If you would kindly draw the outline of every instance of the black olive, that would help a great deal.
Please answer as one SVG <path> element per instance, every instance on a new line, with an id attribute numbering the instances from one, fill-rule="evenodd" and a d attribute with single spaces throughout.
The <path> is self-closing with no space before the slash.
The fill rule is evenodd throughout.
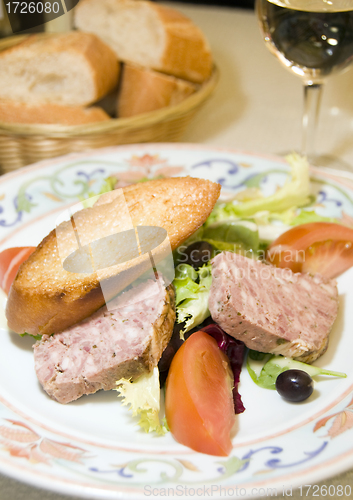
<path id="1" fill-rule="evenodd" d="M 292 402 L 298 402 L 306 400 L 313 392 L 313 381 L 309 374 L 304 371 L 296 369 L 291 369 L 283 372 L 277 377 L 276 382 L 276 389 L 279 394 L 285 399 Z"/>
<path id="2" fill-rule="evenodd" d="M 198 241 L 188 246 L 181 254 L 182 258 L 181 262 L 190 265 L 196 269 L 200 268 L 205 264 L 212 258 L 213 252 L 213 246 L 209 243 L 205 241 Z"/>

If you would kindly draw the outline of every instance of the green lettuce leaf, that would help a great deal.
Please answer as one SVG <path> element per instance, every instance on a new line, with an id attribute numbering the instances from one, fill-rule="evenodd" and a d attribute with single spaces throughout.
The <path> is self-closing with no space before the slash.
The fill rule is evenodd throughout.
<path id="1" fill-rule="evenodd" d="M 252 253 L 255 255 L 259 247 L 259 235 L 257 225 L 250 221 L 232 220 L 226 220 L 210 224 L 206 224 L 174 251 L 173 256 L 177 266 L 183 262 L 184 251 L 188 246 L 197 241 L 205 241 L 211 244 L 215 251 L 211 258 L 221 251 L 228 251 L 247 254 Z"/>
<path id="2" fill-rule="evenodd" d="M 276 389 L 276 380 L 279 374 L 290 369 L 296 369 L 304 371 L 312 377 L 319 375 L 324 375 L 345 378 L 347 375 L 341 372 L 337 372 L 328 370 L 301 362 L 282 356 L 277 356 L 269 354 L 259 353 L 255 351 L 249 351 L 247 362 L 247 368 L 250 376 L 256 384 L 263 388 L 272 389 Z"/>
<path id="3" fill-rule="evenodd" d="M 306 158 L 294 153 L 285 157 L 291 167 L 291 178 L 279 189 L 272 195 L 265 197 L 256 198 L 248 201 L 235 203 L 231 202 L 217 205 L 210 217 L 208 223 L 213 223 L 217 221 L 228 219 L 233 217 L 242 218 L 250 217 L 262 211 L 279 213 L 295 207 L 301 207 L 306 205 L 311 202 L 310 191 L 309 165 Z"/>
<path id="4" fill-rule="evenodd" d="M 205 227 L 202 237 L 203 240 L 210 241 L 217 249 L 224 250 L 222 245 L 227 244 L 231 249 L 232 245 L 236 249 L 238 245 L 239 249 L 257 251 L 259 246 L 259 238 L 257 225 L 255 223 L 248 221 L 242 221 L 226 220 L 224 221 L 216 222 Z"/>
<path id="5" fill-rule="evenodd" d="M 86 208 L 91 208 L 96 202 L 99 196 L 113 190 L 117 182 L 117 181 L 116 177 L 112 176 L 104 179 L 103 183 L 98 193 L 96 193 L 92 191 L 88 192 L 87 197 L 88 198 L 83 198 L 81 199 L 83 207 Z"/>
<path id="6" fill-rule="evenodd" d="M 192 266 L 185 264 L 179 264 L 176 269 L 176 274 L 174 282 L 175 289 L 176 295 L 176 305 L 178 305 L 185 300 L 191 298 L 195 298 L 196 300 L 200 287 L 196 282 L 198 278 L 198 274 Z"/>
<path id="7" fill-rule="evenodd" d="M 185 322 L 185 326 L 181 331 L 181 336 L 204 321 L 210 314 L 208 307 L 208 303 L 209 293 L 212 281 L 211 268 L 211 264 L 208 263 L 196 271 L 191 266 L 184 264 L 179 265 L 176 269 L 176 275 L 173 282 L 176 292 L 176 304 L 177 322 L 181 323 Z"/>
<path id="8" fill-rule="evenodd" d="M 317 214 L 314 210 L 301 210 L 299 214 L 294 217 L 289 223 L 289 224 L 293 226 L 298 225 L 309 223 L 318 222 L 325 222 L 340 223 L 339 219 L 337 219 L 333 217 L 328 217 Z"/>
<path id="9" fill-rule="evenodd" d="M 151 177 L 144 177 L 136 181 L 136 183 L 143 183 L 152 180 L 156 180 L 165 178 L 165 176 L 161 174 L 162 175 L 158 175 Z"/>
<path id="10" fill-rule="evenodd" d="M 36 340 L 36 341 L 41 340 L 42 336 L 43 335 L 32 335 L 28 333 L 25 332 L 25 333 L 19 335 L 22 337 L 28 336 L 31 337 Z"/>
<path id="11" fill-rule="evenodd" d="M 116 390 L 123 399 L 122 404 L 127 405 L 132 412 L 133 417 L 139 417 L 138 425 L 146 432 L 155 432 L 160 435 L 165 434 L 168 430 L 165 424 L 159 420 L 160 402 L 160 395 L 159 372 L 156 366 L 152 372 L 140 376 L 134 383 L 130 380 L 123 378 L 116 382 L 117 386 Z"/>
<path id="12" fill-rule="evenodd" d="M 221 252 L 224 251 L 228 251 L 236 253 L 243 253 L 245 252 L 244 248 L 241 243 L 229 243 L 217 240 L 215 240 L 207 238 L 203 238 L 203 241 L 205 241 L 209 243 L 217 250 Z"/>
<path id="13" fill-rule="evenodd" d="M 89 197 L 97 196 L 111 191 L 114 190 L 115 186 L 117 182 L 117 178 L 113 176 L 104 179 L 104 181 L 98 193 L 90 192 L 88 194 Z"/>

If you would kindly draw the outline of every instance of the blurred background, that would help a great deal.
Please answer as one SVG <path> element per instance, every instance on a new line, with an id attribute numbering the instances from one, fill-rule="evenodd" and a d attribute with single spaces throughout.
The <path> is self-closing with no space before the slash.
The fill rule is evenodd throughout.
<path id="1" fill-rule="evenodd" d="M 201 1 L 191 0 L 178 0 L 178 2 L 183 3 L 190 3 L 196 5 L 210 5 L 234 7 L 243 8 L 254 8 L 254 6 L 255 0 L 205 0 Z"/>
<path id="2" fill-rule="evenodd" d="M 63 18 L 48 23 L 48 20 L 44 14 L 35 13 L 28 17 L 21 16 L 13 16 L 14 32 L 25 34 L 47 31 L 65 31 L 71 27 L 71 15 L 67 15 Z M 193 0 L 178 0 L 179 3 L 186 3 L 196 5 L 209 5 L 233 7 L 242 8 L 253 9 L 254 7 L 255 0 L 205 0 L 201 1 Z M 4 0 L 0 0 L 0 38 L 2 38 L 13 35 L 13 33 L 9 23 L 4 4 Z M 29 27 L 27 23 L 33 23 L 34 18 L 37 26 L 33 28 Z M 47 23 L 46 28 L 44 23 Z"/>

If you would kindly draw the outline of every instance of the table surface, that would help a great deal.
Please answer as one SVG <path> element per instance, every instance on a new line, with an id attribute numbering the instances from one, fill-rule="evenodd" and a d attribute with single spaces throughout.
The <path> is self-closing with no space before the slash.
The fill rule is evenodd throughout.
<path id="1" fill-rule="evenodd" d="M 172 5 L 187 15 L 199 25 L 208 38 L 221 74 L 220 83 L 214 95 L 195 118 L 183 139 L 184 141 L 259 153 L 280 154 L 286 151 L 299 150 L 301 141 L 302 89 L 302 82 L 282 66 L 267 50 L 262 40 L 254 12 L 246 10 L 172 3 Z M 330 77 L 325 85 L 316 148 L 319 153 L 340 158 L 342 166 L 353 171 L 353 91 L 353 73 L 351 69 L 343 74 Z M 73 498 L 37 489 L 0 475 L 0 500 L 63 500 Z M 353 491 L 353 470 L 317 484 L 351 485 Z M 297 500 L 303 496 L 307 498 L 315 498 L 310 495 L 306 496 L 303 489 L 303 495 L 298 491 L 293 491 L 291 498 Z M 288 498 L 280 493 L 276 498 Z M 335 500 L 345 497 L 329 497 Z"/>

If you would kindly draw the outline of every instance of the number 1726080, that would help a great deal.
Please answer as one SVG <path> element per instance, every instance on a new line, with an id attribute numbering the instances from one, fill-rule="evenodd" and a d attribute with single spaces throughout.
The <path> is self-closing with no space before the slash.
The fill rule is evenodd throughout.
<path id="1" fill-rule="evenodd" d="M 39 2 L 41 1 L 33 2 L 35 1 L 28 2 L 24 1 L 20 2 L 13 1 L 6 4 L 8 14 L 33 14 L 37 13 L 39 14 L 43 13 L 52 14 L 52 13 L 57 14 L 60 10 L 60 6 L 59 2 Z"/>
<path id="2" fill-rule="evenodd" d="M 303 485 L 298 488 L 300 495 L 304 497 L 307 496 L 316 496 L 320 498 L 323 497 L 331 497 L 335 496 L 340 497 L 350 497 L 352 492 L 352 487 L 349 485 Z"/>

